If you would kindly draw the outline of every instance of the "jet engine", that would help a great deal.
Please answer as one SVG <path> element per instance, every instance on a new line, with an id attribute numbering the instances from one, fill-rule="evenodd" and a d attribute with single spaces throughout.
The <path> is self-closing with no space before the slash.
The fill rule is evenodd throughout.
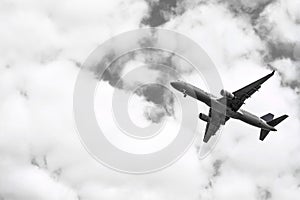
<path id="1" fill-rule="evenodd" d="M 223 97 L 230 98 L 230 99 L 234 98 L 234 95 L 231 93 L 223 89 L 220 91 L 220 93 Z"/>
<path id="2" fill-rule="evenodd" d="M 199 116 L 200 119 L 206 122 L 210 122 L 210 118 L 206 115 L 202 113 L 200 113 Z"/>

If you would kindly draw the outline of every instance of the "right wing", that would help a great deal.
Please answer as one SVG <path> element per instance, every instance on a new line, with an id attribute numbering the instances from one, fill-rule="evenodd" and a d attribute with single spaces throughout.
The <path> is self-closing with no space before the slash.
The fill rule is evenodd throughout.
<path id="1" fill-rule="evenodd" d="M 210 120 L 211 121 L 207 122 L 205 133 L 203 140 L 203 142 L 207 143 L 210 140 L 211 136 L 215 135 L 216 133 L 219 129 L 221 125 L 222 123 L 223 125 L 224 117 L 226 116 L 221 116 L 221 114 L 215 111 L 210 108 L 209 113 Z"/>
<path id="2" fill-rule="evenodd" d="M 233 109 L 231 110 L 237 111 L 243 105 L 245 100 L 249 98 L 253 94 L 261 88 L 261 85 L 271 77 L 274 75 L 275 71 L 273 71 L 273 72 L 250 84 L 234 92 L 233 91 L 234 98 L 232 99 L 227 99 L 227 105 Z"/>

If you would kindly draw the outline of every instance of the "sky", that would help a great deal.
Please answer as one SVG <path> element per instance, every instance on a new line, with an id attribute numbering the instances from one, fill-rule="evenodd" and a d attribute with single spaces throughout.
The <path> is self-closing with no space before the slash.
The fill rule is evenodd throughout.
<path id="1" fill-rule="evenodd" d="M 19 0 L 3 0 L 0 4 L 1 27 L 0 35 L 0 200 L 27 200 L 52 199 L 89 200 L 98 199 L 113 200 L 122 199 L 131 200 L 166 199 L 179 200 L 184 199 L 207 200 L 239 199 L 260 200 L 298 199 L 300 195 L 300 127 L 299 123 L 300 67 L 300 2 L 292 0 L 230 0 L 226 1 L 210 0 L 186 0 L 182 1 L 160 0 L 149 1 L 135 0 L 98 1 L 68 0 L 57 1 Z M 289 118 L 280 124 L 276 133 L 271 133 L 264 142 L 259 141 L 259 129 L 231 119 L 222 130 L 220 138 L 214 150 L 205 159 L 199 159 L 197 152 L 200 144 L 196 142 L 178 161 L 166 169 L 151 174 L 133 175 L 116 172 L 98 163 L 84 148 L 76 131 L 73 114 L 73 90 L 80 67 L 93 50 L 105 41 L 121 33 L 139 28 L 145 28 L 150 26 L 168 29 L 185 35 L 201 46 L 212 60 L 221 75 L 222 81 L 226 90 L 233 91 L 267 74 L 274 69 L 278 72 L 251 98 L 247 100 L 243 108 L 261 116 L 272 111 L 277 116 L 288 113 Z M 124 92 L 133 91 L 135 81 L 158 80 L 162 83 L 178 78 L 175 74 L 165 78 L 165 72 L 158 66 L 146 65 L 145 70 L 146 77 L 126 80 L 119 86 L 115 83 L 129 69 L 152 59 L 167 64 L 174 64 L 176 69 L 190 82 L 200 87 L 203 83 L 186 65 L 170 55 L 158 54 L 148 51 L 144 57 L 137 53 L 124 58 L 127 64 L 124 68 L 117 62 L 104 75 L 101 94 L 108 96 L 115 90 Z M 129 114 L 133 120 L 143 125 L 160 122 L 167 119 L 176 119 L 179 112 L 176 100 L 170 91 L 156 85 L 152 85 L 135 91 L 129 106 Z M 100 122 L 106 120 L 101 108 L 109 104 L 109 99 L 101 98 L 105 103 L 95 106 L 96 114 Z M 202 137 L 205 124 L 199 120 L 198 135 Z M 106 122 L 107 130 L 113 130 L 114 121 Z M 207 113 L 208 109 L 199 103 L 200 112 Z M 178 125 L 176 120 L 172 120 L 174 126 Z M 193 100 L 186 98 L 187 102 Z"/>

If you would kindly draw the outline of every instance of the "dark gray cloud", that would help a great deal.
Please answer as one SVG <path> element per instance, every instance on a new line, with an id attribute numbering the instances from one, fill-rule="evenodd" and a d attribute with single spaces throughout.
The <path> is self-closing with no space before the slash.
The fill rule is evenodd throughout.
<path id="1" fill-rule="evenodd" d="M 221 166 L 222 168 L 223 161 L 219 159 L 218 159 L 214 161 L 213 166 L 214 170 L 213 177 L 215 177 L 219 176 L 221 172 L 220 173 Z"/>
<path id="2" fill-rule="evenodd" d="M 29 97 L 28 92 L 24 89 L 20 89 L 19 91 L 20 95 L 26 99 L 30 98 Z"/>
<path id="3" fill-rule="evenodd" d="M 226 6 L 231 13 L 233 13 L 235 17 L 239 18 L 243 18 L 249 21 L 249 25 L 251 25 L 254 31 L 261 40 L 265 45 L 265 50 L 260 52 L 262 58 L 265 63 L 271 63 L 277 60 L 284 59 L 289 59 L 293 61 L 298 61 L 299 57 L 295 53 L 297 46 L 298 42 L 289 40 L 284 37 L 284 35 L 280 36 L 274 36 L 277 32 L 276 28 L 277 24 L 270 20 L 265 12 L 268 7 L 278 3 L 278 1 L 274 0 L 249 1 L 237 0 L 231 0 L 227 1 L 215 1 Z M 294 89 L 300 87 L 300 82 L 297 80 L 287 80 L 284 76 L 284 72 L 279 72 L 279 74 L 282 78 L 282 85 Z M 288 11 L 285 11 L 289 17 L 291 22 L 296 24 L 297 23 L 294 19 L 294 22 Z M 269 66 L 272 69 L 276 69 L 275 67 Z M 300 65 L 298 68 L 300 72 Z M 275 9 L 279 9 L 276 6 Z M 296 67 L 298 65 L 295 63 Z M 214 0 L 211 2 L 215 2 Z M 280 12 L 280 10 L 277 11 Z"/>
<path id="4" fill-rule="evenodd" d="M 150 26 L 151 27 L 156 27 L 161 25 L 165 23 L 169 20 L 169 16 L 174 15 L 175 15 L 175 9 L 177 5 L 177 0 L 162 0 L 154 1 L 148 0 L 147 2 L 149 5 L 149 12 L 147 16 L 145 16 L 141 22 L 141 24 Z"/>
<path id="5" fill-rule="evenodd" d="M 136 92 L 139 96 L 140 95 L 144 96 L 147 101 L 150 101 L 154 103 L 159 105 L 164 104 L 165 100 L 164 98 L 164 94 L 168 91 L 170 91 L 166 89 L 166 88 L 160 85 L 156 84 L 151 84 L 153 85 L 146 85 L 148 86 L 138 88 Z"/>
<path id="6" fill-rule="evenodd" d="M 61 167 L 55 168 L 57 169 L 52 169 L 49 167 L 47 155 L 42 155 L 38 156 L 36 155 L 32 155 L 30 159 L 30 164 L 44 171 L 49 174 L 51 178 L 55 181 L 59 181 L 59 180 L 61 176 L 63 171 Z"/>
<path id="7" fill-rule="evenodd" d="M 291 79 L 293 80 L 285 78 L 285 76 L 284 72 L 278 72 L 278 74 L 282 77 L 281 84 L 284 87 L 289 87 L 296 91 L 297 94 L 300 95 L 300 90 L 299 92 L 300 86 L 300 80 L 298 79 Z M 296 75 L 296 76 L 300 77 L 300 67 L 298 67 L 296 73 L 295 71 Z"/>
<path id="8" fill-rule="evenodd" d="M 271 61 L 276 59 L 289 58 L 293 60 L 297 60 L 296 59 L 294 56 L 294 48 L 296 44 L 294 43 L 285 42 L 285 43 L 278 41 L 271 41 L 266 45 L 268 45 L 269 53 L 266 57 L 268 58 L 266 59 Z"/>
<path id="9" fill-rule="evenodd" d="M 146 111 L 145 114 L 146 118 L 151 121 L 155 123 L 159 123 L 165 116 L 173 116 L 175 111 L 174 110 L 174 96 L 172 92 L 170 90 L 163 86 L 159 84 L 152 84 L 144 87 L 140 87 L 136 92 L 137 95 L 143 96 L 146 100 L 147 101 L 154 103 L 155 107 L 150 110 L 152 111 Z"/>
<path id="10" fill-rule="evenodd" d="M 121 67 L 118 65 L 114 65 L 114 67 L 111 67 L 115 57 L 115 53 L 114 51 L 110 51 L 104 57 L 97 65 L 94 69 L 95 70 L 95 74 L 97 78 L 104 81 L 108 81 L 110 85 L 115 86 L 120 79 L 120 75 Z M 103 69 L 105 69 L 103 73 L 102 72 Z"/>
<path id="11" fill-rule="evenodd" d="M 272 199 L 272 193 L 267 189 L 261 187 L 257 187 L 257 194 L 258 192 L 257 196 L 258 194 L 257 199 L 260 200 L 267 200 Z"/>
<path id="12" fill-rule="evenodd" d="M 145 48 L 136 51 L 130 52 L 114 60 L 115 56 L 114 51 L 108 52 L 104 58 L 93 69 L 97 78 L 108 82 L 113 87 L 135 93 L 136 94 L 142 97 L 147 101 L 153 103 L 154 107 L 148 108 L 144 110 L 144 117 L 154 123 L 159 123 L 167 116 L 174 116 L 174 94 L 167 88 L 170 82 L 179 79 L 179 75 L 192 73 L 193 71 L 180 65 L 187 61 L 180 62 L 178 61 L 183 59 L 171 52 L 167 52 L 162 50 Z M 142 67 L 157 74 L 153 81 L 158 84 L 151 84 L 135 89 L 138 85 L 143 83 L 143 80 L 136 81 L 132 80 L 129 81 L 122 78 L 125 69 L 127 63 L 134 60 L 144 64 Z M 156 42 L 155 35 L 153 40 L 146 38 L 140 41 L 141 48 L 146 47 Z M 103 70 L 104 67 L 105 69 L 103 75 L 98 73 Z M 139 75 L 138 73 L 136 76 L 137 80 Z"/>
<path id="13" fill-rule="evenodd" d="M 37 168 L 42 168 L 47 169 L 48 167 L 47 159 L 46 155 L 44 155 L 40 157 L 34 156 L 32 156 L 31 160 L 30 158 L 30 163 L 33 165 L 39 167 Z"/>
<path id="14" fill-rule="evenodd" d="M 219 1 L 219 3 L 226 3 L 230 11 L 234 13 L 235 16 L 239 17 L 245 15 L 246 15 L 251 19 L 251 23 L 255 25 L 256 21 L 260 16 L 260 15 L 269 4 L 276 1 L 277 0 L 268 0 L 252 1 L 234 0 L 231 0 L 227 1 Z"/>

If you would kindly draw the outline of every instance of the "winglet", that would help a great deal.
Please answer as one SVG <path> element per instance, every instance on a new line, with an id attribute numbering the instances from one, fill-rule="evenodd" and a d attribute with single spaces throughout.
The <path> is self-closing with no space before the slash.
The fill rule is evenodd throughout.
<path id="1" fill-rule="evenodd" d="M 269 68 L 274 69 L 274 68 L 271 64 L 267 64 L 267 65 Z M 274 74 L 276 70 L 273 70 L 270 74 L 270 75 L 274 75 Z"/>
<path id="2" fill-rule="evenodd" d="M 270 75 L 272 75 L 273 76 L 275 72 L 275 71 L 274 69 Z"/>

